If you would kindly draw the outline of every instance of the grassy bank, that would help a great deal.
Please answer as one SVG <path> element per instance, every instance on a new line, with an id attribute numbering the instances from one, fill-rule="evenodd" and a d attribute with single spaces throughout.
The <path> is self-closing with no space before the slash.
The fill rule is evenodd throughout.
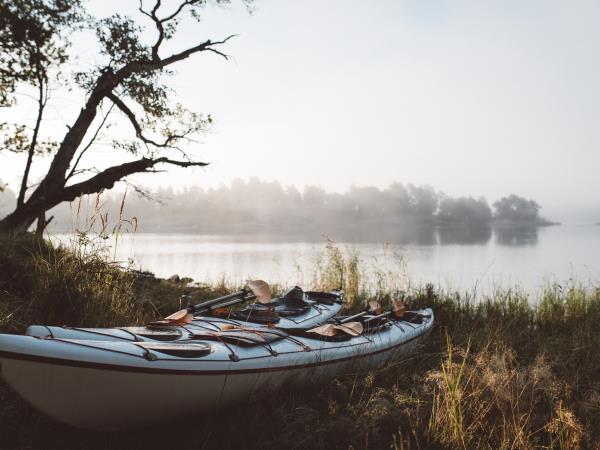
<path id="1" fill-rule="evenodd" d="M 390 448 L 401 449 L 448 448 L 554 448 L 559 449 L 600 448 L 600 291 L 576 287 L 549 286 L 535 301 L 519 290 L 500 290 L 476 302 L 467 294 L 443 292 L 431 286 L 410 288 L 410 307 L 431 306 L 435 309 L 437 325 L 420 354 L 368 374 L 351 374 L 310 390 L 284 392 L 267 398 L 253 399 L 227 411 L 145 431 L 117 434 L 90 433 L 66 428 L 34 412 L 4 385 L 0 385 L 0 448 L 85 448 L 96 449 L 179 448 L 188 449 L 217 448 Z M 31 238 L 3 239 L 0 244 L 0 327 L 3 332 L 22 332 L 29 323 L 101 326 L 142 323 L 178 308 L 177 297 L 187 289 L 187 280 L 159 280 L 113 264 L 103 248 L 83 236 L 74 250 L 58 249 Z M 360 256 L 344 253 L 331 245 L 313 271 L 312 288 L 333 288 L 343 284 L 355 309 L 360 308 L 368 298 L 375 297 L 384 303 L 401 294 L 402 279 L 397 274 L 362 270 Z M 193 287 L 195 301 L 210 298 L 237 287 L 224 285 Z"/>

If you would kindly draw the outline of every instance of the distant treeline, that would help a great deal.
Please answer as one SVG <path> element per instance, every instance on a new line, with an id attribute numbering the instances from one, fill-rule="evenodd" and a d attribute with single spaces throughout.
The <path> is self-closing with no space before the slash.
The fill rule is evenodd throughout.
<path id="1" fill-rule="evenodd" d="M 539 216 L 540 204 L 513 194 L 496 201 L 490 206 L 484 197 L 450 197 L 427 186 L 395 183 L 382 190 L 375 187 L 353 187 L 344 193 L 329 193 L 318 187 L 307 187 L 301 192 L 293 186 L 283 187 L 279 182 L 266 182 L 253 178 L 247 181 L 237 180 L 227 187 L 206 189 L 191 187 L 179 192 L 168 189 L 161 189 L 154 193 L 153 199 L 140 197 L 131 192 L 127 196 L 121 213 L 122 195 L 104 195 L 98 207 L 100 211 L 109 213 L 109 222 L 114 223 L 118 215 L 126 219 L 137 218 L 138 231 L 153 232 L 243 233 L 269 232 L 296 233 L 312 232 L 327 233 L 343 230 L 391 226 L 467 227 L 473 228 L 497 225 L 537 226 L 551 224 Z M 88 208 L 81 208 L 77 205 L 62 205 L 51 212 L 55 217 L 52 223 L 54 230 L 72 229 L 74 220 L 84 222 L 96 205 L 94 200 L 88 199 Z M 0 197 L 5 197 L 0 206 L 6 213 L 7 198 L 12 194 L 6 190 Z M 100 219 L 96 213 L 96 223 Z"/>

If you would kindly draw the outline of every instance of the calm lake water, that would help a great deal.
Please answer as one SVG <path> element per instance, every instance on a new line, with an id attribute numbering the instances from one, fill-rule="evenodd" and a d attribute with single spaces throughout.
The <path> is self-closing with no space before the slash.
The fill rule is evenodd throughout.
<path id="1" fill-rule="evenodd" d="M 583 226 L 564 225 L 528 230 L 483 230 L 473 234 L 458 230 L 428 230 L 404 234 L 391 232 L 377 233 L 373 236 L 353 235 L 335 243 L 345 253 L 357 253 L 360 259 L 367 280 L 377 281 L 377 273 L 392 273 L 398 283 L 411 284 L 432 283 L 444 288 L 488 292 L 497 287 L 519 285 L 533 294 L 546 284 L 555 282 L 564 285 L 573 280 L 588 286 L 600 285 L 600 226 L 589 225 Z M 297 284 L 307 286 L 314 278 L 315 263 L 326 251 L 326 240 L 322 238 L 311 239 L 267 236 L 223 236 L 188 234 L 154 234 L 139 233 L 121 235 L 114 250 L 116 259 L 125 261 L 131 257 L 139 268 L 150 271 L 161 277 L 168 277 L 174 274 L 190 277 L 197 281 L 216 281 L 222 278 L 232 281 L 259 278 L 288 285 Z M 60 240 L 68 239 L 68 235 L 57 235 Z"/>

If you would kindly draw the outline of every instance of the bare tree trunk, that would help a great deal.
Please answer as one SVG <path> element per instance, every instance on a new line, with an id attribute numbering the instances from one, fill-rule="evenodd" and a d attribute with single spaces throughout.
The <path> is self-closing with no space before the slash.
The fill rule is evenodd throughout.
<path id="1" fill-rule="evenodd" d="M 43 115 L 44 110 L 46 103 L 46 94 L 44 89 L 45 83 L 45 75 L 39 61 L 40 56 L 38 47 L 37 56 L 38 58 L 36 66 L 38 81 L 38 112 L 31 141 L 29 147 L 27 160 L 17 201 L 17 208 L 22 206 L 24 202 L 25 196 L 27 190 L 28 178 L 34 155 Z"/>
<path id="2" fill-rule="evenodd" d="M 60 202 L 60 201 L 52 201 L 48 198 L 44 198 L 43 201 L 27 201 L 20 207 L 16 209 L 0 221 L 0 232 L 20 233 L 26 231 L 40 215 Z"/>
<path id="3" fill-rule="evenodd" d="M 38 238 L 42 238 L 43 237 L 43 233 L 46 227 L 46 215 L 44 211 L 38 218 L 37 220 L 36 233 L 35 233 Z"/>

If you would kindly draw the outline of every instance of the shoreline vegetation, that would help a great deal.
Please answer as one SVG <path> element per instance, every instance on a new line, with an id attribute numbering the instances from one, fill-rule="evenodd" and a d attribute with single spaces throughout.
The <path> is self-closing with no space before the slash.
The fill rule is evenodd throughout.
<path id="1" fill-rule="evenodd" d="M 387 305 L 391 298 L 404 296 L 410 308 L 433 306 L 437 325 L 419 353 L 370 373 L 351 374 L 307 390 L 290 389 L 264 398 L 257 398 L 207 417 L 191 417 L 182 423 L 164 424 L 162 430 L 110 434 L 71 430 L 35 412 L 4 384 L 0 384 L 0 449 L 27 448 L 95 449 L 118 448 L 269 448 L 366 449 L 370 448 L 417 449 L 431 448 L 558 449 L 598 448 L 600 444 L 600 361 L 598 324 L 600 320 L 600 288 L 550 285 L 535 300 L 518 288 L 500 289 L 475 301 L 471 293 L 445 292 L 431 285 L 413 286 L 405 293 L 406 283 L 397 274 L 385 272 L 364 273 L 359 254 L 345 253 L 330 243 L 315 269 L 311 288 L 328 289 L 339 287 L 341 279 L 349 301 L 348 310 L 360 310 L 371 297 Z M 148 274 L 125 268 L 112 261 L 102 241 L 82 234 L 71 248 L 55 247 L 30 235 L 0 238 L 0 332 L 21 333 L 31 323 L 79 326 L 114 326 L 143 323 L 179 309 L 179 295 L 190 290 L 196 302 L 235 290 L 235 284 L 223 282 L 210 287 L 185 278 L 158 279 Z M 274 285 L 276 292 L 287 287 Z"/>

